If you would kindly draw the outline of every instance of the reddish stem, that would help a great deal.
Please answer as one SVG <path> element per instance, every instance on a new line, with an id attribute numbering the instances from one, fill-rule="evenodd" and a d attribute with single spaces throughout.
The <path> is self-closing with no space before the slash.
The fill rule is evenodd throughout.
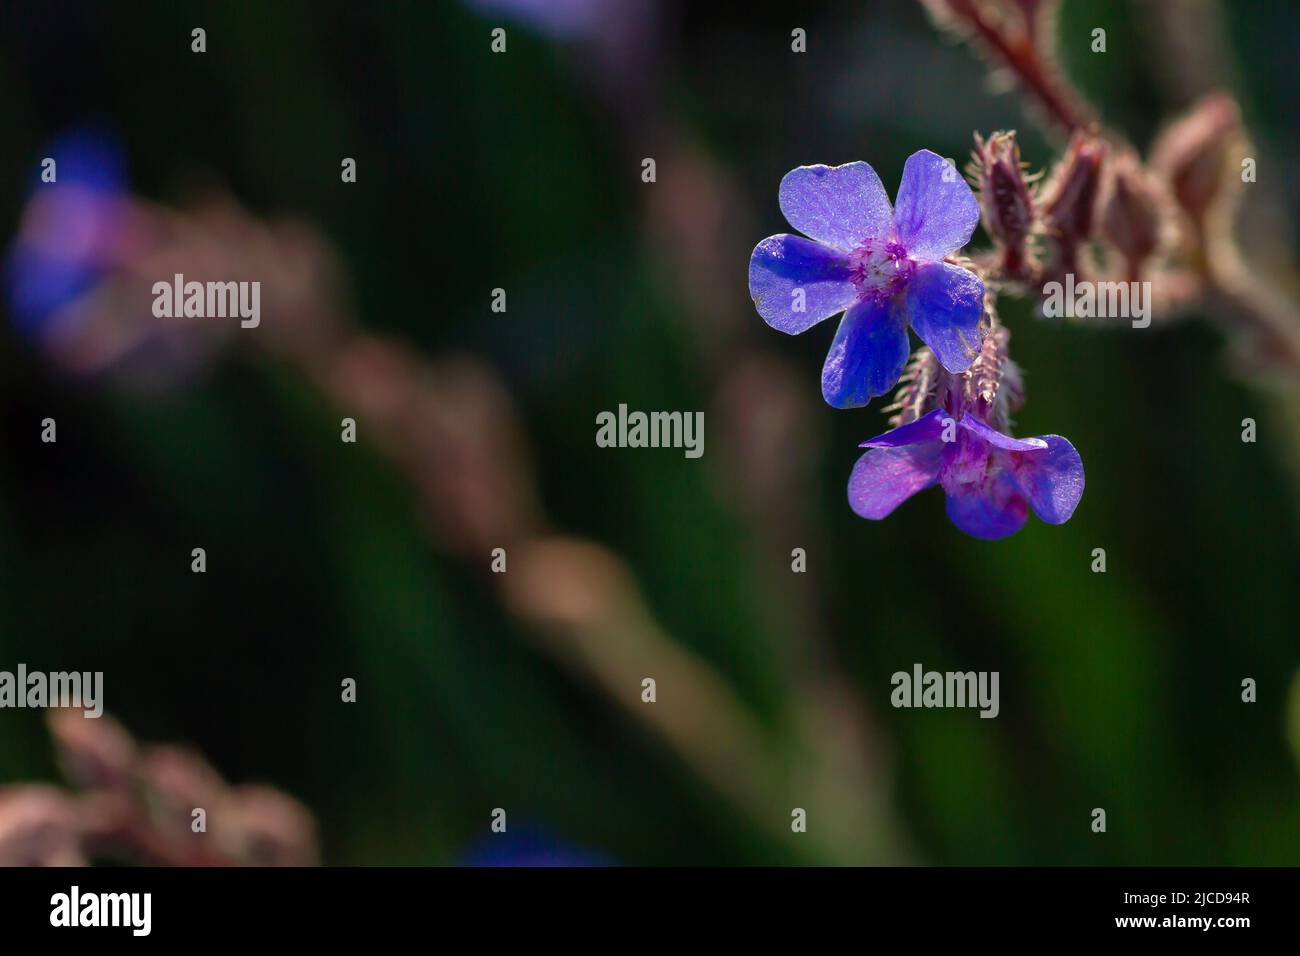
<path id="1" fill-rule="evenodd" d="M 1016 75 L 1023 87 L 1035 97 L 1048 115 L 1068 133 L 1085 129 L 1092 125 L 1093 119 L 1086 110 L 1060 81 L 1058 73 L 1040 57 L 1034 42 L 1032 25 L 1026 17 L 1026 29 L 1013 35 L 1006 32 L 988 18 L 975 0 L 948 0 L 947 5 L 952 14 L 964 21 L 1001 62 Z"/>

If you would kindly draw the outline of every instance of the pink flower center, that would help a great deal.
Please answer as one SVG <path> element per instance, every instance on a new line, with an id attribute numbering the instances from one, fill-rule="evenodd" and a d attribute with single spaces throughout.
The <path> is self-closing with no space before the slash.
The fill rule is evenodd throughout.
<path id="1" fill-rule="evenodd" d="M 982 486 L 990 470 L 992 449 L 985 441 L 968 433 L 965 429 L 959 428 L 953 446 L 947 450 L 940 477 L 942 486 L 948 494 L 972 491 Z"/>
<path id="2" fill-rule="evenodd" d="M 874 239 L 869 239 L 851 253 L 852 273 L 851 278 L 861 297 L 881 301 L 891 298 L 904 288 L 914 272 L 916 264 L 907 254 L 906 250 L 899 242 Z"/>

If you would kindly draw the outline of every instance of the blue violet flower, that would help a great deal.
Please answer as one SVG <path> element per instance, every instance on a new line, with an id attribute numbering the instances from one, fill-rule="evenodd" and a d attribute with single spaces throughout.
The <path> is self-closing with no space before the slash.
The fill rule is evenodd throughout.
<path id="1" fill-rule="evenodd" d="M 983 310 L 984 284 L 974 272 L 943 260 L 968 242 L 981 215 L 975 195 L 951 162 L 926 149 L 909 156 L 893 208 L 875 170 L 863 161 L 837 167 L 807 166 L 791 170 L 780 183 L 779 204 L 788 222 L 810 238 L 785 234 L 765 238 L 755 249 L 750 260 L 749 287 L 758 312 L 770 326 L 788 334 L 798 334 L 829 317 L 845 312 L 822 371 L 823 398 L 836 408 L 860 407 L 891 389 L 899 379 L 910 353 L 907 326 L 912 327 L 950 373 L 967 369 L 980 347 L 979 324 Z"/>

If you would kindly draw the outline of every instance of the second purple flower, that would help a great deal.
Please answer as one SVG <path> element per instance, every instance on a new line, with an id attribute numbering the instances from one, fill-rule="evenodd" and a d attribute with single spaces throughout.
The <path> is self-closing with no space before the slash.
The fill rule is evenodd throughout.
<path id="1" fill-rule="evenodd" d="M 862 444 L 870 450 L 857 461 L 850 478 L 848 493 L 852 509 L 864 518 L 881 519 L 914 494 L 937 484 L 946 492 L 948 516 L 964 533 L 991 541 L 1016 533 L 1025 522 L 1030 508 L 1045 522 L 1061 525 L 1071 517 L 1080 500 L 1085 483 L 1081 457 L 1070 442 L 1057 434 L 1021 440 L 999 431 L 966 410 L 958 419 L 945 409 L 940 408 Z"/>
<path id="2" fill-rule="evenodd" d="M 949 161 L 926 149 L 909 156 L 893 208 L 875 169 L 863 161 L 832 168 L 823 165 L 799 167 L 782 178 L 778 203 L 789 223 L 810 238 L 785 234 L 765 238 L 752 252 L 748 287 L 759 313 L 773 328 L 795 335 L 840 312 L 845 312 L 823 368 L 822 389 L 825 400 L 836 408 L 860 407 L 895 386 L 910 354 L 907 329 L 910 324 L 947 370 L 958 373 L 968 368 L 980 345 L 979 324 L 983 309 L 984 283 L 971 271 L 942 260 L 968 242 L 981 215 L 976 197 Z"/>

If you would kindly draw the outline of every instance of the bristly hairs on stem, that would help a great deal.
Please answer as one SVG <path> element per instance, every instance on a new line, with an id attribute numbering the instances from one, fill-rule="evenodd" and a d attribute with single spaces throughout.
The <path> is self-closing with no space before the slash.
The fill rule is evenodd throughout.
<path id="1" fill-rule="evenodd" d="M 1054 42 L 1056 1 L 1052 0 L 1022 0 L 1016 3 L 991 3 L 986 0 L 921 0 L 937 25 L 965 40 L 997 68 L 1010 74 L 1057 130 L 1068 134 L 1091 127 L 1095 121 L 1093 112 L 1067 81 L 1055 62 Z"/>
<path id="2" fill-rule="evenodd" d="M 916 420 L 936 405 L 940 383 L 940 374 L 944 372 L 933 353 L 928 347 L 923 346 L 913 354 L 900 379 L 900 383 L 896 391 L 894 401 L 882 410 L 892 413 L 889 419 L 890 428 L 895 428 Z"/>

